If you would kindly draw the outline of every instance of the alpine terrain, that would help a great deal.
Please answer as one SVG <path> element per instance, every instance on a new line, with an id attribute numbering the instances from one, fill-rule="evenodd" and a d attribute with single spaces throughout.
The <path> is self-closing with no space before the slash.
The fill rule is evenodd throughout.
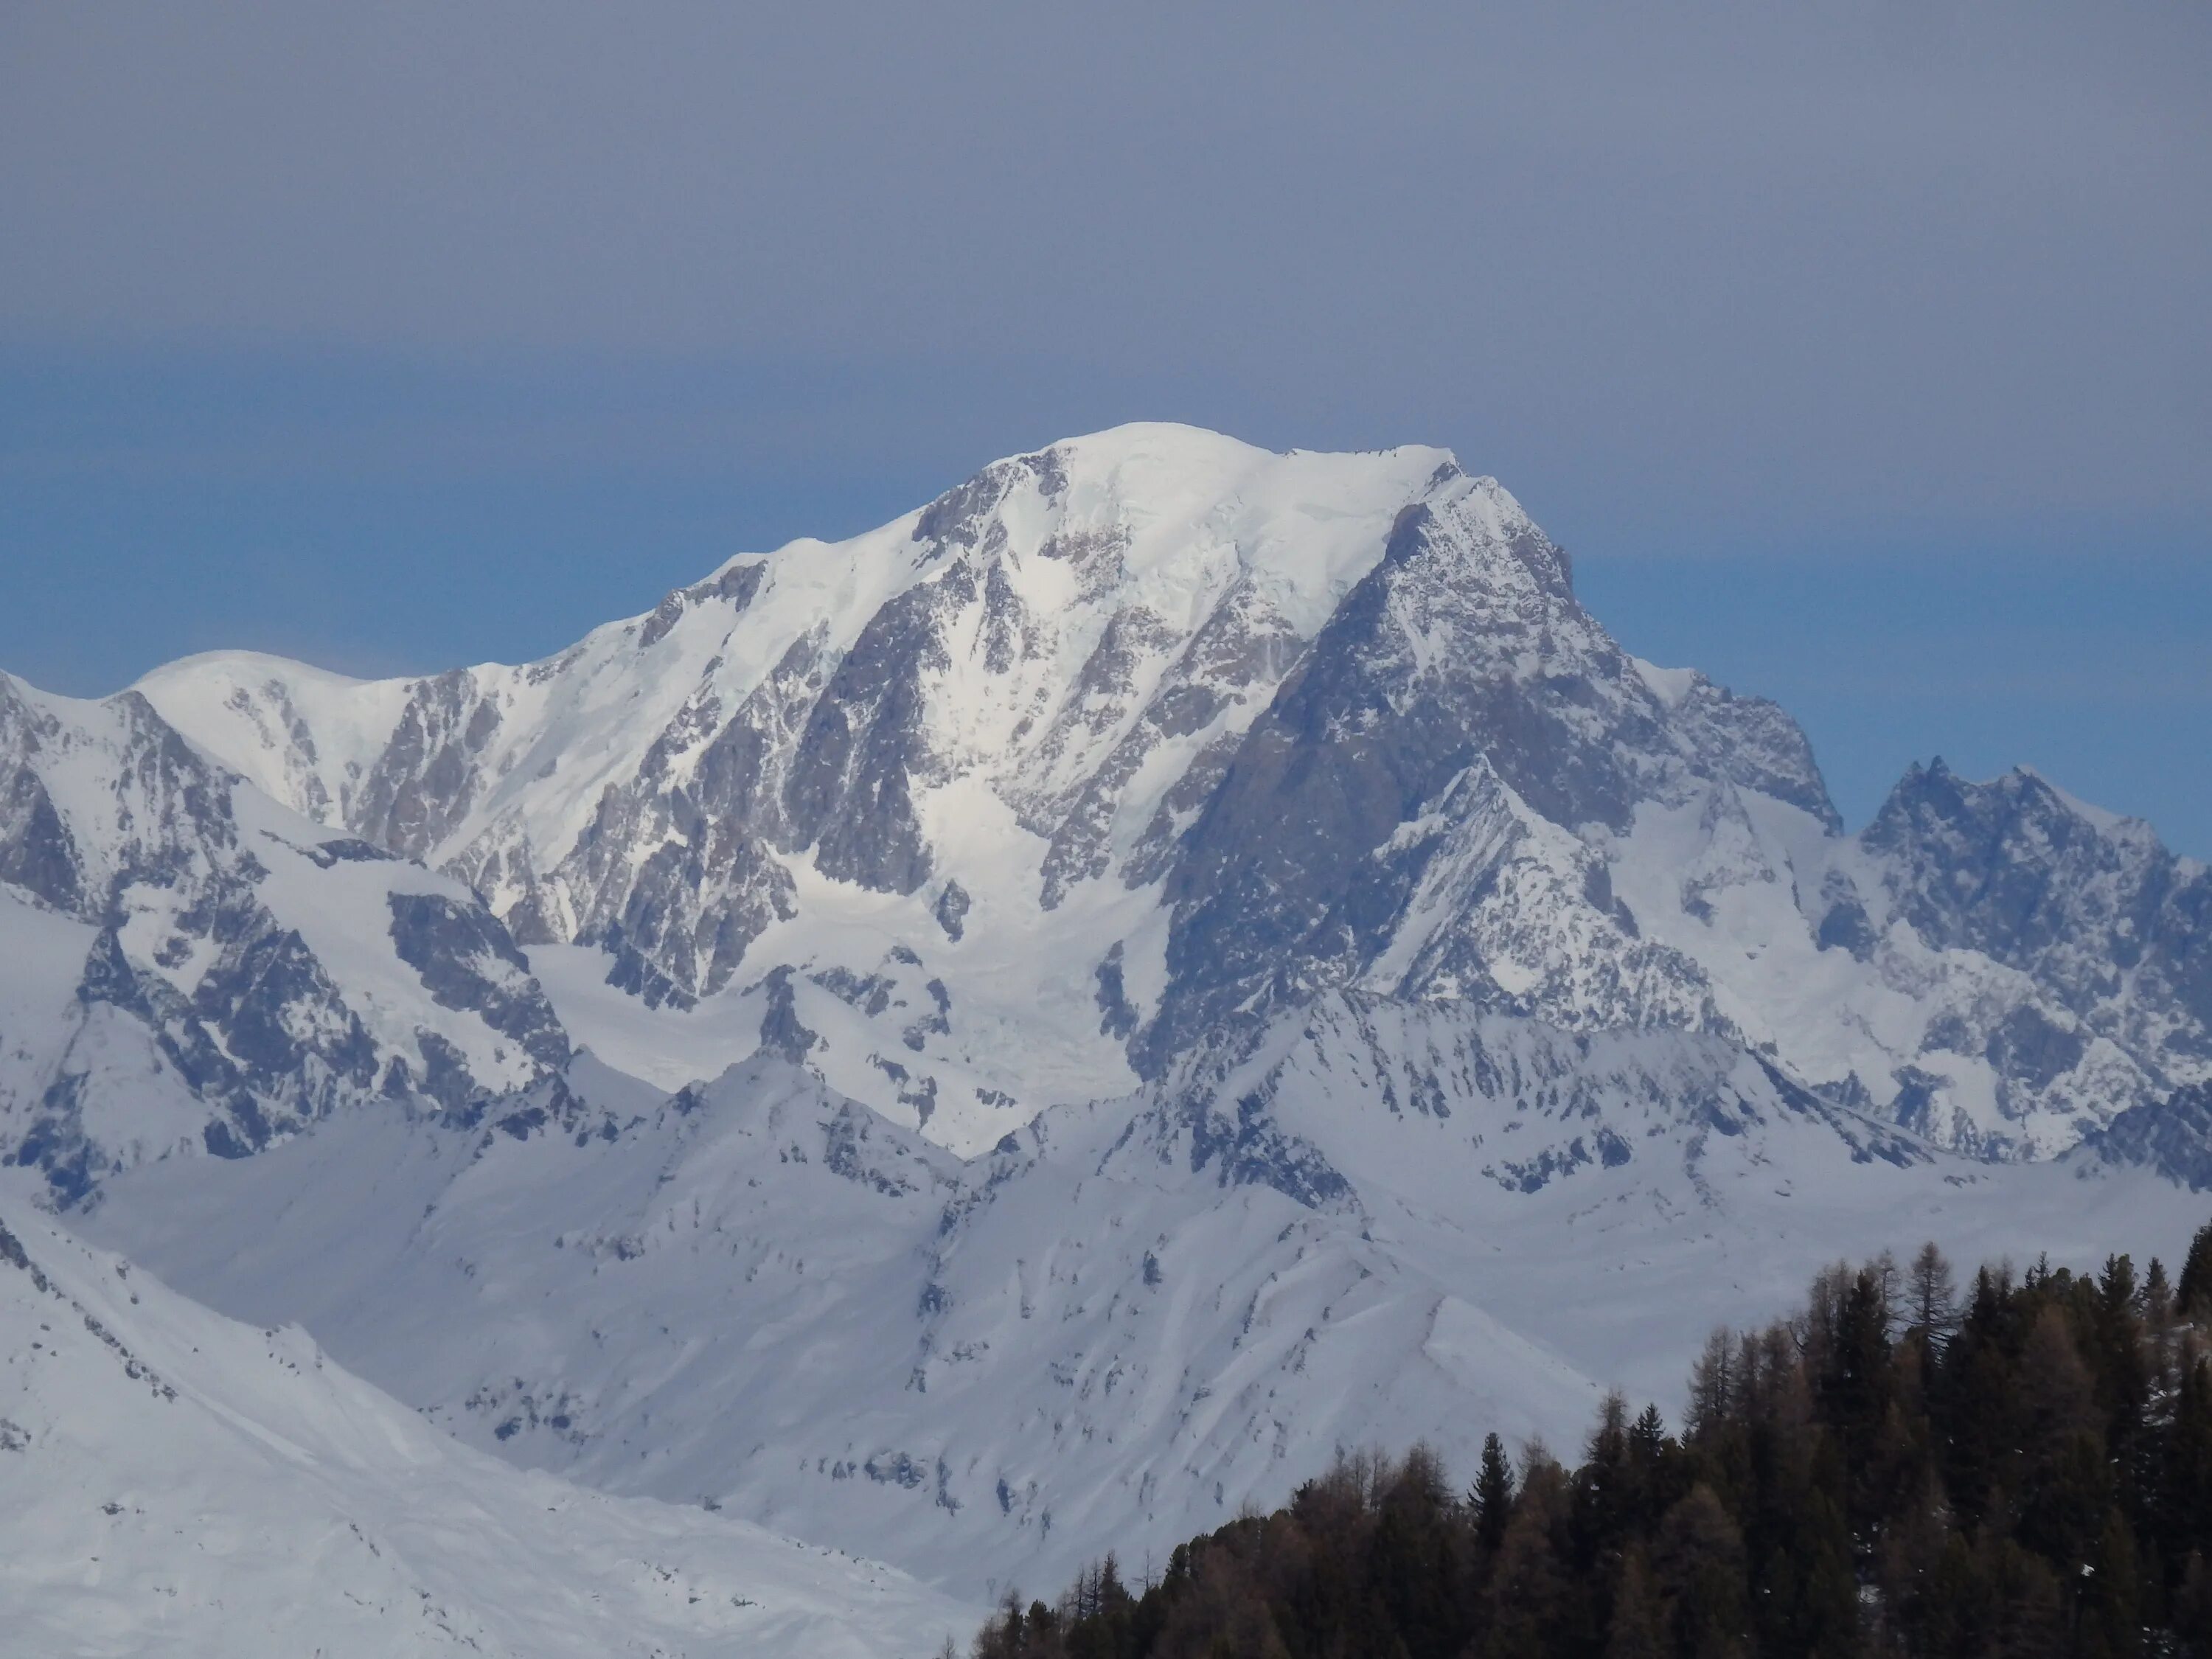
<path id="1" fill-rule="evenodd" d="M 996 463 L 918 511 L 852 540 L 746 556 L 541 662 L 370 683 L 245 653 L 186 659 L 98 703 L 0 682 L 0 1151 L 16 1190 L 228 1316 L 309 1329 L 324 1351 L 471 1446 L 610 1492 L 696 1505 L 890 1563 L 963 1597 L 1061 1582 L 1107 1543 L 1169 1545 L 1288 1492 L 1345 1444 L 1431 1439 L 1462 1469 L 1487 1431 L 1571 1442 L 1610 1383 L 1670 1402 L 1705 1327 L 1780 1305 L 1817 1265 L 1877 1238 L 1935 1236 L 1955 1257 L 2184 1243 L 2212 1179 L 2212 873 L 2027 770 L 1983 782 L 1915 766 L 1867 826 L 1846 834 L 1802 732 L 1778 707 L 1626 653 L 1576 599 L 1570 562 L 1502 487 L 1434 449 L 1279 456 L 1186 427 L 1125 427 Z"/>

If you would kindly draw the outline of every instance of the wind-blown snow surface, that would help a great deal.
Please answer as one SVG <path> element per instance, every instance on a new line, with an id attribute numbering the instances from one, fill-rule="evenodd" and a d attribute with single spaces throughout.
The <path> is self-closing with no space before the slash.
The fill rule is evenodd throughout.
<path id="1" fill-rule="evenodd" d="M 9 1652 L 31 1655 L 375 1656 L 471 1654 L 524 1659 L 623 1656 L 889 1659 L 931 1654 L 945 1634 L 964 1634 L 975 1615 L 895 1572 L 700 1510 L 588 1492 L 465 1448 L 337 1366 L 298 1328 L 259 1330 L 219 1317 L 11 1204 L 0 1212 L 0 1590 Z"/>
<path id="2" fill-rule="evenodd" d="M 1430 1438 L 1464 1469 L 1486 1431 L 1576 1444 L 1606 1383 L 1675 1405 L 1688 1362 L 1711 1324 L 1775 1317 L 1827 1260 L 1936 1236 L 1969 1261 L 2038 1249 L 2085 1264 L 2118 1247 L 2179 1255 L 2202 1200 L 2150 1172 L 2094 1162 L 2002 1167 L 1966 1161 L 1817 1099 L 1725 1041 L 1669 1034 L 1578 1036 L 1513 1019 L 1333 996 L 1282 1024 L 1232 1073 L 1121 1102 L 1060 1109 L 968 1166 L 780 1060 L 762 1060 L 671 1099 L 582 1063 L 497 1121 L 360 1114 L 253 1159 L 210 1170 L 173 1161 L 118 1178 L 82 1224 L 241 1317 L 301 1319 L 337 1354 L 469 1441 L 609 1489 L 699 1502 L 888 1560 L 963 1596 L 1051 1586 L 1109 1547 L 1134 1565 L 1321 1470 L 1336 1447 Z"/>

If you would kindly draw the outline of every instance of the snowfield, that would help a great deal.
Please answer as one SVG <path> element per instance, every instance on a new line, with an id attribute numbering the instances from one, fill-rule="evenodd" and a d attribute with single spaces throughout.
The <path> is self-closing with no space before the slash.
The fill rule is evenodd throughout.
<path id="1" fill-rule="evenodd" d="M 10 1653 L 60 1656 L 203 1655 L 228 1658 L 470 1654 L 525 1659 L 791 1656 L 791 1659 L 923 1659 L 950 1633 L 963 1639 L 981 1615 L 889 1570 L 694 1509 L 592 1493 L 465 1448 L 336 1364 L 298 1327 L 258 1329 L 209 1313 L 119 1258 L 88 1248 L 12 1203 L 0 1208 L 0 1593 Z"/>

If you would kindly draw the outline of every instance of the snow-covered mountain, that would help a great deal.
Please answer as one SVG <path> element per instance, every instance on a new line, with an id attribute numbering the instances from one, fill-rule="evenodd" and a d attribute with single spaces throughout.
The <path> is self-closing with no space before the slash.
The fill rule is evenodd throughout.
<path id="1" fill-rule="evenodd" d="M 1628 656 L 1576 602 L 1567 560 L 1496 482 L 1467 476 L 1444 451 L 1276 455 L 1185 428 L 1138 425 L 996 464 L 923 509 L 853 541 L 747 556 L 545 662 L 362 684 L 264 657 L 197 657 L 150 675 L 137 692 L 178 731 L 296 813 L 465 882 L 526 946 L 573 1040 L 666 1087 L 717 1073 L 761 1046 L 800 1056 L 838 1090 L 969 1156 L 1051 1103 L 1113 1097 L 1323 986 L 1468 1002 L 1579 1030 L 1668 1028 L 1727 1035 L 1771 1054 L 1800 1081 L 1990 1158 L 2049 1156 L 2117 1112 L 2212 1075 L 2212 877 L 2161 850 L 2147 828 L 2089 810 L 2025 773 L 1980 786 L 1916 769 L 1869 830 L 1844 838 L 1803 735 L 1778 708 Z"/>
<path id="2" fill-rule="evenodd" d="M 617 1656 L 922 1659 L 977 1615 L 889 1570 L 703 1511 L 588 1492 L 465 1448 L 336 1364 L 298 1328 L 255 1329 L 210 1314 L 114 1256 L 95 1252 L 13 1206 L 0 1220 L 0 1591 L 11 1654 L 374 1656 L 470 1653 L 524 1659 Z"/>
<path id="3" fill-rule="evenodd" d="M 1576 600 L 1568 561 L 1504 489 L 1436 451 L 1274 455 L 1190 428 L 1143 425 L 1000 462 L 920 511 L 854 540 L 749 556 L 544 662 L 366 684 L 262 656 L 191 658 L 101 703 L 0 690 L 0 1156 L 81 1225 L 230 1315 L 306 1323 L 341 1361 L 480 1447 L 617 1491 L 698 1503 L 884 1559 L 964 1594 L 1058 1582 L 1097 1549 L 1168 1544 L 1314 1472 L 1339 1443 L 1431 1437 L 1461 1462 L 1489 1428 L 1571 1438 L 1601 1383 L 1668 1398 L 1708 1321 L 1767 1316 L 1821 1260 L 1935 1234 L 1965 1255 L 2179 1248 L 2212 1173 L 2212 873 L 2026 771 L 1981 784 L 1915 767 L 1868 828 L 1845 835 L 1802 733 L 1778 708 L 1626 654 Z"/>

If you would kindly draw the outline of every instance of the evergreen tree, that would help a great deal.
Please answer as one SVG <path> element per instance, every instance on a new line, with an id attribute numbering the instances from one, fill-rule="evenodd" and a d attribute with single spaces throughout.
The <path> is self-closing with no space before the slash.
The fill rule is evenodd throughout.
<path id="1" fill-rule="evenodd" d="M 2162 1333 L 2171 1322 L 2173 1312 L 2172 1293 L 2163 1263 L 2154 1255 L 2146 1273 L 2141 1299 L 2142 1314 L 2147 1327 L 2154 1333 Z"/>
<path id="2" fill-rule="evenodd" d="M 1709 1333 L 1703 1352 L 1692 1366 L 1688 1408 L 1685 1421 L 1685 1438 L 1694 1443 L 1705 1443 L 1715 1438 L 1728 1425 L 1735 1400 L 1737 1340 L 1734 1334 L 1723 1327 Z"/>
<path id="3" fill-rule="evenodd" d="M 2212 1224 L 2207 1224 L 2193 1236 L 2175 1291 L 2177 1311 L 2185 1318 L 2203 1319 L 2212 1313 Z"/>
<path id="4" fill-rule="evenodd" d="M 1498 1553 L 1483 1612 L 1487 1629 L 1481 1643 L 1481 1659 L 1542 1659 L 1569 1650 L 1568 1638 L 1579 1624 L 1573 1601 L 1575 1587 L 1556 1535 L 1565 1498 L 1556 1465 L 1539 1465 L 1528 1471 L 1522 1500 L 1516 1506 Z"/>
<path id="5" fill-rule="evenodd" d="M 1711 1487 L 1701 1483 L 1667 1513 L 1653 1550 L 1653 1569 L 1666 1611 L 1672 1651 L 1686 1659 L 1721 1659 L 1746 1651 L 1749 1634 L 1742 1534 Z"/>
<path id="6" fill-rule="evenodd" d="M 2108 1510 L 2081 1580 L 2081 1607 L 2077 1649 L 2087 1659 L 2136 1659 L 2142 1651 L 2142 1592 L 2134 1534 L 2124 1516 L 2116 1508 Z"/>
<path id="7" fill-rule="evenodd" d="M 1584 1462 L 1572 1479 L 1575 1557 L 1584 1565 L 1613 1559 L 1634 1517 L 1629 1415 L 1625 1396 L 1617 1389 L 1608 1393 L 1601 1404 L 1598 1419 L 1586 1443 Z"/>
<path id="8" fill-rule="evenodd" d="M 1473 1515 L 1478 1541 L 1486 1554 L 1494 1554 L 1502 1544 L 1511 1516 L 1516 1493 L 1516 1479 L 1498 1436 L 1492 1431 L 1485 1437 L 1476 1480 L 1468 1495 L 1468 1506 Z"/>
<path id="9" fill-rule="evenodd" d="M 2166 1434 L 2157 1513 L 2160 1528 L 2173 1542 L 2173 1553 L 2182 1562 L 2212 1546 L 2212 1376 L 2200 1355 L 2185 1352 L 2170 1425 Z M 2203 1611 L 2212 1619 L 2212 1602 Z"/>
<path id="10" fill-rule="evenodd" d="M 1955 1281 L 1951 1265 L 1933 1240 L 1925 1243 L 1915 1255 L 1907 1273 L 1907 1292 L 1911 1322 L 1926 1334 L 1930 1352 L 1940 1352 L 1943 1342 L 1955 1327 L 1958 1316 Z"/>
<path id="11" fill-rule="evenodd" d="M 2172 1601 L 2172 1627 L 2183 1651 L 2197 1655 L 2212 1653 L 2212 1574 L 2201 1551 L 2192 1549 L 2185 1559 Z"/>

